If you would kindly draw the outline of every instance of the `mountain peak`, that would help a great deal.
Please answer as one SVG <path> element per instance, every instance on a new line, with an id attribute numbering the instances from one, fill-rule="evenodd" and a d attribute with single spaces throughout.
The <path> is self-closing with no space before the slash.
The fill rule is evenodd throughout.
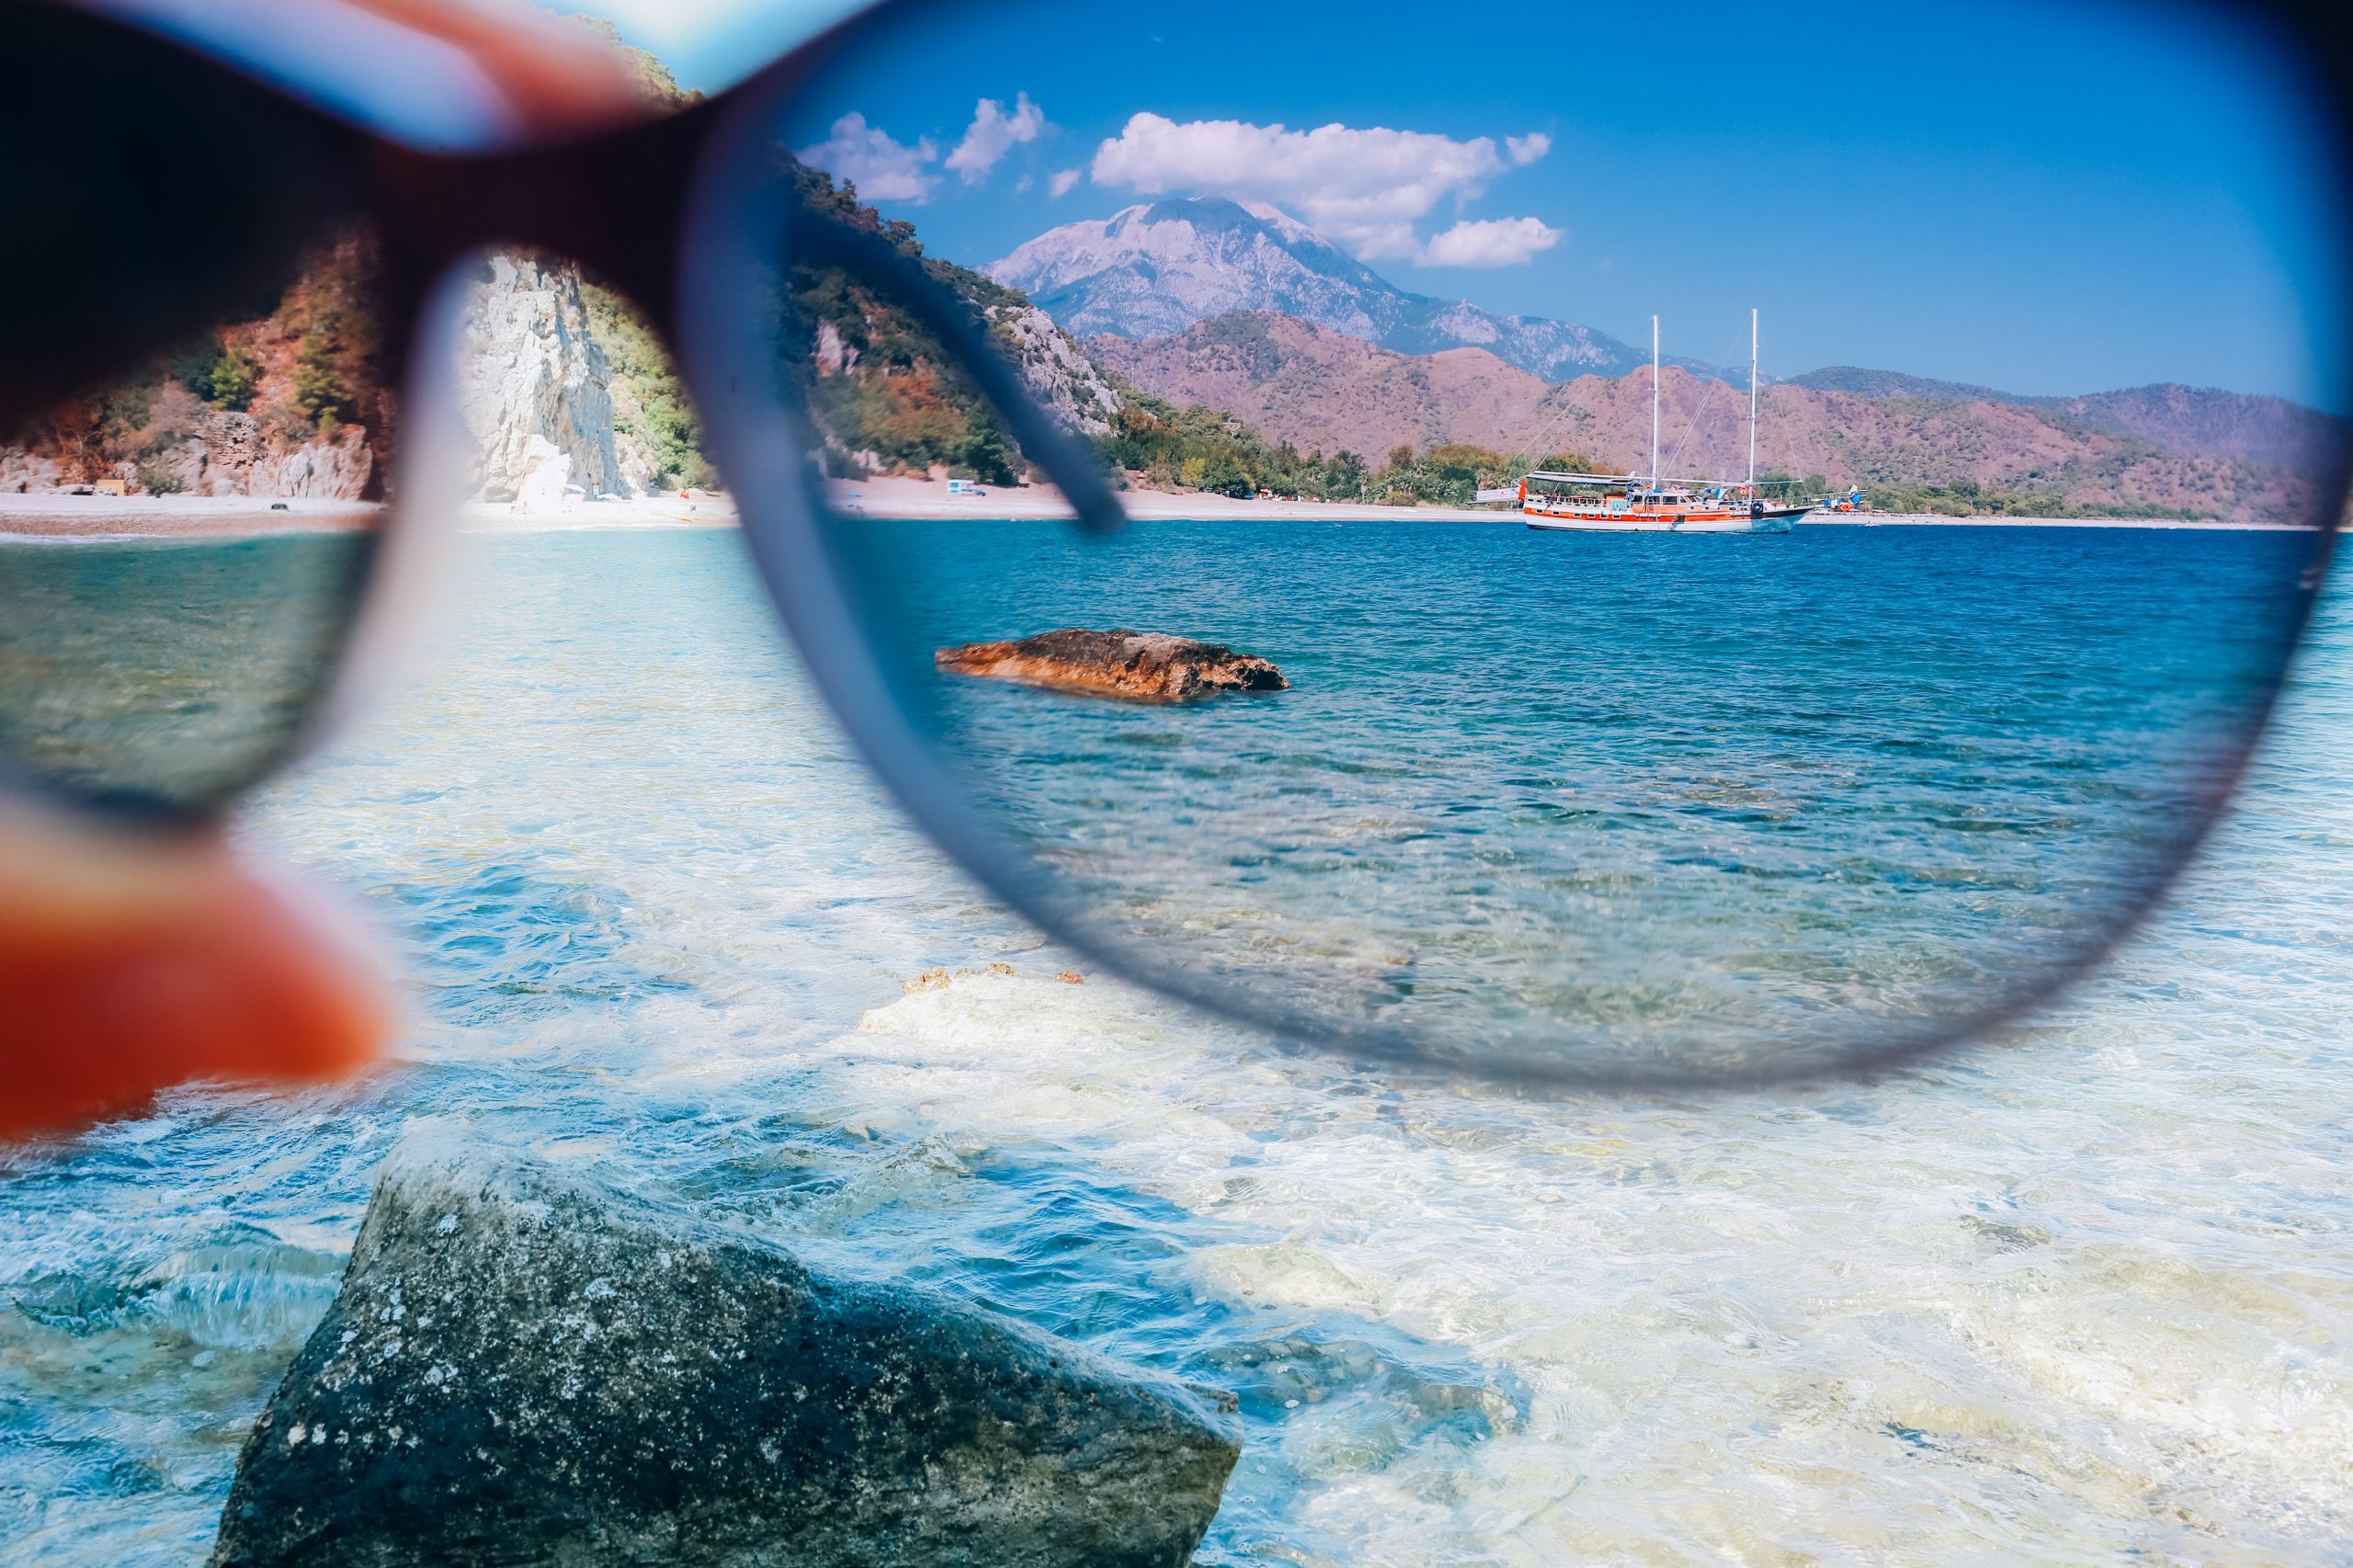
<path id="1" fill-rule="evenodd" d="M 1482 347 L 1516 368 L 1550 379 L 1589 373 L 1620 374 L 1645 361 L 1632 348 L 1581 325 L 1536 318 L 1498 315 L 1465 301 L 1442 301 L 1401 290 L 1293 217 L 1268 204 L 1197 196 L 1166 198 L 1121 209 L 1108 218 L 1065 224 L 1028 242 L 985 270 L 995 280 L 1020 290 L 1074 336 L 1171 337 L 1207 319 L 1241 312 L 1275 312 L 1403 353 L 1427 354 L 1456 347 Z"/>

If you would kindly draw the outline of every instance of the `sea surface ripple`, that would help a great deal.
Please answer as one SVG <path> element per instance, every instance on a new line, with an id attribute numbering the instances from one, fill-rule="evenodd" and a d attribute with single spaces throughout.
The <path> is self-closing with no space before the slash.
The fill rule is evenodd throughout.
<path id="1" fill-rule="evenodd" d="M 928 1283 L 1111 1352 L 1239 1391 L 1248 1445 L 1200 1561 L 1226 1564 L 2339 1560 L 2353 1533 L 2353 1074 L 2345 1026 L 2353 1010 L 2353 599 L 2332 598 L 2257 777 L 2168 912 L 2062 1009 L 1976 1052 L 1864 1083 L 1740 1096 L 1542 1098 L 1352 1069 L 1193 1018 L 1097 974 L 1059 983 L 1070 961 L 1004 915 L 905 827 L 866 778 L 781 647 L 730 535 L 468 538 L 463 603 L 404 696 L 256 804 L 244 834 L 362 903 L 402 956 L 415 1008 L 395 1062 L 354 1086 L 290 1096 L 197 1088 L 73 1141 L 0 1154 L 0 1558 L 48 1563 L 190 1563 L 206 1552 L 243 1434 L 332 1295 L 378 1160 L 408 1124 L 440 1118 L 690 1205 L 849 1267 Z"/>

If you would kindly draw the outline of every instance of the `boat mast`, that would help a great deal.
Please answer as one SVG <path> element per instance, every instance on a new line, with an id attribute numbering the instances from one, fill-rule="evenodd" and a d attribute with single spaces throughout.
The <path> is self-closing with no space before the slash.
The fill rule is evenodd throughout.
<path id="1" fill-rule="evenodd" d="M 1756 452 L 1758 386 L 1757 370 L 1757 310 L 1752 307 L 1751 403 L 1748 437 L 1748 489 L 1753 498 L 1755 493 L 1756 474 Z"/>
<path id="2" fill-rule="evenodd" d="M 1659 393 L 1659 318 L 1654 313 L 1653 320 L 1654 352 L 1653 403 L 1653 426 L 1651 449 L 1650 487 L 1656 491 L 1659 482 L 1658 471 L 1659 419 L 1660 400 Z"/>

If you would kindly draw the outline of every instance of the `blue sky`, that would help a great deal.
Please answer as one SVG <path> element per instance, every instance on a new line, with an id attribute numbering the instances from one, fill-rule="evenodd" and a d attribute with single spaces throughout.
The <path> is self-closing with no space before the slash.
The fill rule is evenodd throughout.
<path id="1" fill-rule="evenodd" d="M 1404 289 L 1577 322 L 1638 343 L 1659 312 L 1669 351 L 1721 360 L 1745 356 L 1748 307 L 1762 309 L 1768 374 L 1854 363 L 2046 393 L 2177 380 L 2344 406 L 2313 350 L 2342 325 L 2329 289 L 2342 238 L 2286 66 L 2265 45 L 2210 14 L 2098 6 L 1579 6 L 1505 3 L 1448 8 L 1392 3 L 1126 6 L 1004 0 L 915 12 L 820 80 L 785 136 L 867 169 L 861 188 L 888 212 L 913 220 L 934 252 L 981 265 L 1047 228 L 1164 194 L 1211 192 L 1269 200 L 1316 227 Z M 843 8 L 821 0 L 585 0 L 699 86 L 724 86 Z"/>

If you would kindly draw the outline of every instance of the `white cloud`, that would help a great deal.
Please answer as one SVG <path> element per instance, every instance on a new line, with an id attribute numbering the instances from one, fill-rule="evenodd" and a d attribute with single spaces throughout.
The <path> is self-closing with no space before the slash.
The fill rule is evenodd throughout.
<path id="1" fill-rule="evenodd" d="M 1526 264 L 1540 252 L 1552 248 L 1564 237 L 1563 230 L 1551 227 L 1533 216 L 1479 221 L 1461 221 L 1431 239 L 1417 259 L 1421 265 L 1473 267 L 1495 267 Z"/>
<path id="2" fill-rule="evenodd" d="M 1017 95 L 1015 109 L 1009 116 L 999 99 L 982 99 L 976 104 L 974 119 L 945 162 L 946 167 L 958 171 L 967 185 L 978 185 L 1014 145 L 1035 141 L 1047 123 L 1040 109 L 1023 93 Z"/>
<path id="3" fill-rule="evenodd" d="M 1076 167 L 1056 172 L 1048 182 L 1050 198 L 1058 199 L 1065 195 L 1077 185 L 1084 172 Z"/>
<path id="4" fill-rule="evenodd" d="M 858 195 L 867 200 L 886 199 L 923 203 L 938 183 L 938 176 L 926 171 L 938 158 L 938 147 L 929 138 L 922 138 L 911 146 L 900 143 L 880 128 L 869 125 L 861 113 L 850 112 L 835 120 L 826 142 L 795 151 L 795 155 L 803 163 L 856 184 Z"/>
<path id="5" fill-rule="evenodd" d="M 1506 137 L 1505 144 L 1509 160 L 1514 166 L 1524 166 L 1543 158 L 1551 149 L 1551 137 L 1539 131 L 1521 137 Z"/>
<path id="6" fill-rule="evenodd" d="M 1444 135 L 1331 124 L 1305 131 L 1232 120 L 1174 121 L 1149 112 L 1133 115 L 1118 136 L 1101 142 L 1091 165 L 1095 183 L 1155 196 L 1181 190 L 1267 201 L 1293 211 L 1315 229 L 1365 259 L 1415 256 L 1420 250 L 1414 225 L 1449 197 L 1461 201 L 1482 193 L 1487 182 L 1511 166 L 1489 136 L 1461 142 Z M 1529 163 L 1550 146 L 1541 135 L 1513 140 L 1512 165 Z"/>

